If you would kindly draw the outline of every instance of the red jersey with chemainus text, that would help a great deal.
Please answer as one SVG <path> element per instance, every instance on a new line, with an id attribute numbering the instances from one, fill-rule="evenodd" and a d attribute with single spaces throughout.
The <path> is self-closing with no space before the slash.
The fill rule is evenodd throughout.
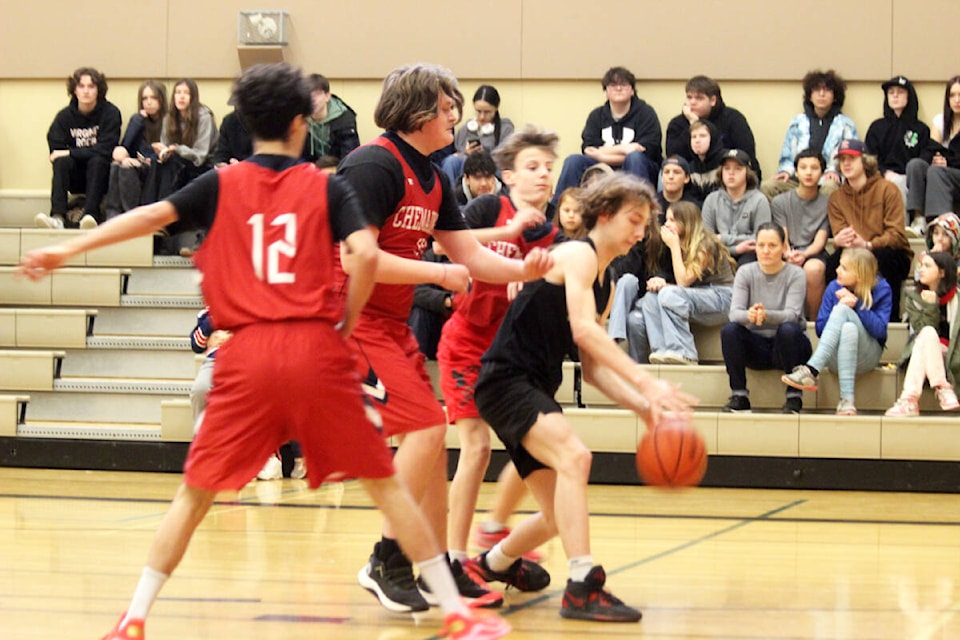
<path id="1" fill-rule="evenodd" d="M 403 172 L 404 193 L 394 212 L 385 219 L 379 229 L 378 245 L 381 250 L 402 258 L 420 260 L 429 242 L 438 218 L 442 199 L 442 183 L 437 175 L 433 181 L 433 188 L 428 192 L 424 190 L 416 175 L 394 143 L 385 136 L 380 136 L 369 142 L 367 146 L 379 146 L 390 152 L 397 161 Z M 377 283 L 363 311 L 363 316 L 392 318 L 405 324 L 410 314 L 415 287 L 411 284 L 400 285 Z M 341 280 L 345 277 L 338 264 L 338 275 Z"/>

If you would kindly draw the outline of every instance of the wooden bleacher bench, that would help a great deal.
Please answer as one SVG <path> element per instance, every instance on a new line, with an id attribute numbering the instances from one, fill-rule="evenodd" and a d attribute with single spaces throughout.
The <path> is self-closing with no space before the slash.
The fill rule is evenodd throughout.
<path id="1" fill-rule="evenodd" d="M 58 270 L 48 277 L 36 282 L 14 276 L 14 267 L 4 266 L 0 268 L 0 299 L 6 305 L 46 305 L 87 307 L 108 306 L 120 306 L 121 296 L 125 293 L 126 281 L 131 273 L 131 269 L 107 268 L 69 267 Z"/>
<path id="2" fill-rule="evenodd" d="M 0 389 L 10 391 L 49 391 L 53 389 L 55 379 L 59 377 L 62 361 L 66 354 L 62 351 L 38 350 L 0 350 Z"/>
<path id="3" fill-rule="evenodd" d="M 18 426 L 24 423 L 26 418 L 26 408 L 30 398 L 28 395 L 0 395 L 0 437 L 16 437 Z"/>
<path id="4" fill-rule="evenodd" d="M 77 255 L 67 262 L 66 266 L 89 267 L 153 267 L 153 238 L 148 236 L 128 240 L 118 244 Z M 0 228 L 0 265 L 12 266 L 18 264 L 20 257 L 31 250 L 56 243 L 83 232 L 75 229 L 56 230 L 52 229 L 16 228 Z"/>
<path id="5" fill-rule="evenodd" d="M 41 348 L 85 348 L 87 338 L 93 335 L 94 320 L 97 314 L 95 309 L 11 308 L 0 308 L 0 347 Z"/>

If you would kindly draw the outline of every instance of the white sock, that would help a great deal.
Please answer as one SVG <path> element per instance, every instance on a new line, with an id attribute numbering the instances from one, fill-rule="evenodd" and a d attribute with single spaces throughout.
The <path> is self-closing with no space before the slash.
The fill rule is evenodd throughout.
<path id="1" fill-rule="evenodd" d="M 169 576 L 149 567 L 144 567 L 141 576 L 125 617 L 123 625 L 132 619 L 145 619 L 158 595 Z"/>
<path id="2" fill-rule="evenodd" d="M 510 568 L 517 558 L 506 555 L 503 551 L 502 546 L 502 542 L 495 545 L 486 555 L 486 563 L 489 568 L 497 572 L 503 572 Z"/>
<path id="3" fill-rule="evenodd" d="M 569 576 L 571 581 L 578 582 L 583 582 L 587 575 L 594 565 L 591 554 L 568 559 Z"/>
<path id="4" fill-rule="evenodd" d="M 452 549 L 448 551 L 448 555 L 451 561 L 458 560 L 462 566 L 464 563 L 469 557 L 466 551 L 456 550 Z"/>
<path id="5" fill-rule="evenodd" d="M 482 531 L 486 533 L 496 533 L 501 531 L 507 526 L 503 523 L 491 521 L 483 521 L 480 526 Z"/>
<path id="6" fill-rule="evenodd" d="M 449 564 L 445 555 L 440 555 L 418 563 L 419 572 L 426 582 L 432 592 L 438 599 L 439 605 L 445 614 L 458 613 L 462 615 L 469 615 L 469 610 L 461 598 L 449 568 Z"/>

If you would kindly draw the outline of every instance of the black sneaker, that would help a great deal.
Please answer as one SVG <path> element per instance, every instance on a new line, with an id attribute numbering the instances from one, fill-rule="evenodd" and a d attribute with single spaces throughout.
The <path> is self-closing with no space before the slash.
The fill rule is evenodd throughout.
<path id="1" fill-rule="evenodd" d="M 799 396 L 788 396 L 784 404 L 781 409 L 781 413 L 786 414 L 800 414 L 802 407 L 802 398 Z"/>
<path id="2" fill-rule="evenodd" d="M 560 615 L 565 618 L 605 622 L 637 622 L 643 617 L 639 610 L 628 606 L 609 592 L 603 589 L 605 582 L 605 573 L 602 567 L 598 565 L 593 567 L 582 582 L 575 582 L 569 579 L 563 595 Z"/>
<path id="3" fill-rule="evenodd" d="M 722 409 L 723 412 L 734 413 L 742 412 L 747 413 L 751 412 L 751 407 L 749 399 L 747 396 L 739 395 L 731 395 L 728 402 Z"/>
<path id="4" fill-rule="evenodd" d="M 418 590 L 414 578 L 412 564 L 402 553 L 394 553 L 385 562 L 378 557 L 380 543 L 377 543 L 368 563 L 358 571 L 358 583 L 376 596 L 382 605 L 388 610 L 401 613 L 425 611 L 429 609 L 429 605 Z"/>
<path id="5" fill-rule="evenodd" d="M 501 593 L 489 589 L 488 585 L 474 573 L 466 572 L 459 561 L 453 560 L 450 564 L 450 569 L 461 597 L 472 608 L 500 608 L 503 604 L 503 597 Z M 431 591 L 422 575 L 417 578 L 416 584 L 423 598 L 432 606 L 439 606 L 439 600 Z"/>
<path id="6" fill-rule="evenodd" d="M 485 582 L 497 581 L 502 582 L 523 592 L 539 591 L 547 587 L 550 583 L 550 574 L 538 564 L 519 557 L 506 571 L 498 572 L 490 569 L 486 562 L 486 557 L 489 552 L 485 552 L 470 563 L 466 569 Z"/>

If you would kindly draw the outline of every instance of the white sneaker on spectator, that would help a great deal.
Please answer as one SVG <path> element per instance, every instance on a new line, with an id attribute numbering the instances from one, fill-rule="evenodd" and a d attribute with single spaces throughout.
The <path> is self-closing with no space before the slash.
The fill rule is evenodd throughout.
<path id="1" fill-rule="evenodd" d="M 35 225 L 39 228 L 60 229 L 64 229 L 64 223 L 62 217 L 58 216 L 51 216 L 41 212 L 34 217 Z"/>
<path id="2" fill-rule="evenodd" d="M 79 228 L 82 230 L 89 230 L 97 227 L 98 223 L 96 219 L 92 216 L 88 215 L 84 215 L 79 222 Z"/>
<path id="3" fill-rule="evenodd" d="M 257 475 L 257 479 L 262 480 L 275 480 L 282 479 L 282 463 L 280 459 L 276 454 L 272 454 L 268 459 L 261 470 Z"/>
<path id="4" fill-rule="evenodd" d="M 922 217 L 916 217 L 909 226 L 905 228 L 906 236 L 916 238 L 921 238 L 925 236 L 927 225 L 926 219 Z"/>
<path id="5" fill-rule="evenodd" d="M 294 465 L 291 472 L 290 477 L 294 479 L 301 479 L 305 478 L 307 474 L 307 470 L 304 458 L 294 458 Z"/>

